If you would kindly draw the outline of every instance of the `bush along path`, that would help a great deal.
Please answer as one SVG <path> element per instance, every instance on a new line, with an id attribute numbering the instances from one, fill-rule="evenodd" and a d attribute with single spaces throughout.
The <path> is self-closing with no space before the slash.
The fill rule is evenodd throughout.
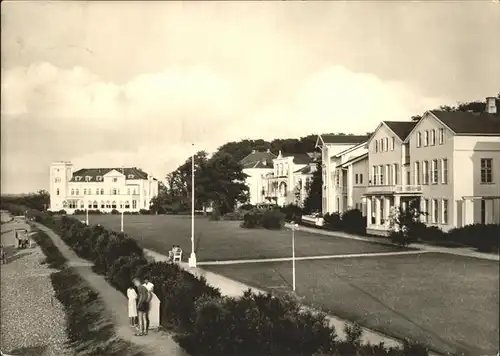
<path id="1" fill-rule="evenodd" d="M 383 345 L 361 345 L 361 328 L 353 327 L 347 329 L 347 340 L 340 341 L 324 314 L 305 310 L 293 298 L 277 297 L 267 294 L 255 294 L 247 291 L 243 297 L 222 297 L 218 290 L 208 285 L 204 279 L 196 277 L 174 265 L 161 262 L 148 262 L 141 247 L 126 235 L 109 231 L 100 226 L 87 226 L 74 218 L 37 214 L 36 220 L 55 230 L 79 257 L 94 262 L 93 270 L 102 275 L 123 294 L 134 276 L 148 276 L 155 286 L 155 291 L 161 302 L 161 323 L 176 333 L 175 340 L 193 356 L 342 356 L 346 355 L 411 356 L 429 355 L 424 347 L 406 341 L 403 348 L 387 348 Z M 104 278 L 89 273 L 88 267 L 76 267 L 77 270 L 88 269 L 82 276 L 92 282 L 105 300 L 117 301 L 117 291 L 105 286 Z M 50 235 L 63 254 L 79 264 L 84 262 L 76 257 L 52 231 Z M 109 306 L 118 314 L 115 318 L 126 318 L 125 303 L 122 301 L 121 313 L 116 306 Z M 144 341 L 148 337 L 138 338 Z"/>
<path id="2" fill-rule="evenodd" d="M 130 328 L 127 309 L 127 301 L 123 294 L 114 288 L 101 276 L 92 271 L 93 264 L 77 256 L 61 239 L 54 231 L 39 223 L 35 223 L 36 227 L 45 233 L 61 255 L 54 258 L 59 261 L 64 257 L 73 272 L 64 270 L 52 276 L 52 282 L 60 288 L 56 296 L 65 306 L 70 305 L 68 312 L 73 314 L 81 312 L 85 313 L 86 317 L 81 319 L 85 324 L 76 322 L 69 325 L 70 337 L 75 342 L 81 344 L 80 348 L 90 347 L 93 351 L 88 355 L 105 355 L 164 356 L 186 356 L 187 354 L 172 340 L 171 336 L 163 332 L 150 333 L 144 337 L 134 337 L 134 329 Z M 92 326 L 86 323 L 106 311 L 111 314 L 111 320 L 101 325 L 96 325 L 94 330 L 101 340 L 108 340 L 103 346 L 92 346 L 93 340 L 85 337 L 84 330 Z M 93 305 L 98 295 L 101 299 L 103 306 Z M 124 347 L 127 343 L 137 346 L 136 350 Z M 112 337 L 112 328 L 116 331 L 118 339 Z M 74 306 L 84 306 L 86 310 L 78 310 Z M 91 285 L 92 289 L 84 288 L 85 284 Z M 78 355 L 85 355 L 88 353 L 78 353 Z"/>

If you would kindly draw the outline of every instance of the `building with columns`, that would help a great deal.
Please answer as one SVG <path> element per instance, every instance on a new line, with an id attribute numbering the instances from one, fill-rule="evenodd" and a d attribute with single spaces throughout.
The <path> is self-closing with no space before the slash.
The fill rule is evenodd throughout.
<path id="1" fill-rule="evenodd" d="M 364 189 L 362 188 L 367 184 L 366 161 L 367 161 L 365 145 L 370 136 L 340 135 L 319 135 L 315 146 L 321 149 L 321 154 L 323 178 L 323 191 L 322 214 L 338 212 L 341 213 L 350 208 L 358 207 L 362 207 L 362 202 L 361 195 Z"/>
<path id="2" fill-rule="evenodd" d="M 127 168 L 84 168 L 73 172 L 73 164 L 69 162 L 53 162 L 50 168 L 50 211 L 58 211 L 63 209 L 71 215 L 75 210 L 99 210 L 105 212 L 109 212 L 114 209 L 121 211 L 138 211 L 142 209 L 149 209 L 152 198 L 158 196 L 158 181 L 137 167 Z"/>
<path id="3" fill-rule="evenodd" d="M 387 235 L 390 230 L 390 211 L 396 207 L 406 207 L 412 199 L 418 201 L 420 209 L 425 213 L 421 220 L 428 225 L 438 227 L 444 231 L 474 223 L 500 223 L 500 117 L 497 112 L 494 98 L 487 98 L 486 112 L 480 113 L 455 111 L 451 112 L 434 110 L 426 112 L 418 122 L 394 122 L 386 121 L 381 123 L 368 142 L 368 163 L 370 171 L 369 184 L 365 191 L 367 223 L 367 231 L 372 234 Z"/>

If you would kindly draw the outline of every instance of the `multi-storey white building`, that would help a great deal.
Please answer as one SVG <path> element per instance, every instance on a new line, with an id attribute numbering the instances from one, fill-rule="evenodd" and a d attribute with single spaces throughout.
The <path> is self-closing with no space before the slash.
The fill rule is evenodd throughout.
<path id="1" fill-rule="evenodd" d="M 366 184 L 367 176 L 365 144 L 369 137 L 367 136 L 343 135 L 319 135 L 315 146 L 320 148 L 322 153 L 323 193 L 322 214 L 337 212 L 341 213 L 349 208 L 361 207 L 362 202 L 361 195 L 362 187 Z"/>
<path id="2" fill-rule="evenodd" d="M 154 178 L 136 167 L 130 168 L 100 168 L 80 169 L 74 172 L 72 162 L 54 162 L 50 168 L 50 211 L 58 211 L 63 209 L 71 214 L 77 209 L 99 210 L 108 212 L 114 209 L 121 211 L 138 211 L 142 209 L 149 209 L 152 198 L 158 196 L 158 181 Z"/>
<path id="3" fill-rule="evenodd" d="M 268 150 L 263 152 L 258 151 L 254 151 L 241 160 L 240 162 L 243 167 L 243 171 L 247 176 L 245 183 L 246 183 L 249 189 L 249 203 L 253 205 L 261 204 L 270 202 L 266 198 L 268 195 L 268 190 L 269 186 L 268 181 L 268 174 L 272 174 L 274 170 L 273 165 L 273 161 L 277 156 Z"/>
<path id="4" fill-rule="evenodd" d="M 487 98 L 487 109 L 485 113 L 433 111 L 426 112 L 418 122 L 382 122 L 368 142 L 370 175 L 370 181 L 365 193 L 367 201 L 367 229 L 369 233 L 385 235 L 389 232 L 389 222 L 390 210 L 394 207 L 405 206 L 410 200 L 417 200 L 420 204 L 420 208 L 425 214 L 421 219 L 428 224 L 446 230 L 474 223 L 500 223 L 500 117 L 497 112 L 494 98 Z"/>

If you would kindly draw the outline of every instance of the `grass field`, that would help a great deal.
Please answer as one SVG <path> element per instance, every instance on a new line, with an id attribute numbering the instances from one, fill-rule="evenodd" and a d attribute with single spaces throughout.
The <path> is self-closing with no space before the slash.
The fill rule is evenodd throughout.
<path id="1" fill-rule="evenodd" d="M 409 337 L 413 340 L 429 344 L 433 349 L 443 352 L 462 351 L 469 355 L 493 355 L 498 352 L 499 308 L 499 263 L 443 254 L 427 253 L 418 255 L 299 261 L 296 266 L 297 294 L 304 297 L 306 303 L 314 305 L 346 319 L 399 338 Z M 279 293 L 290 289 L 292 274 L 290 262 L 205 266 L 204 268 L 254 287 Z"/>
<path id="2" fill-rule="evenodd" d="M 291 248 L 291 230 L 272 231 L 261 229 L 244 229 L 239 227 L 240 221 L 210 221 L 204 217 L 197 217 L 195 223 L 195 245 L 198 261 L 269 258 L 290 257 L 292 253 Z M 167 254 L 173 244 L 178 244 L 185 251 L 183 259 L 187 260 L 191 251 L 191 220 L 189 216 L 168 216 L 162 215 L 156 216 L 124 215 L 124 232 L 138 240 L 143 247 L 154 250 L 163 254 Z M 332 255 L 403 251 L 407 249 L 367 242 L 356 241 L 317 234 L 296 231 L 296 256 Z M 89 224 L 100 224 L 116 231 L 120 231 L 120 215 L 90 215 Z"/>
<path id="3" fill-rule="evenodd" d="M 435 350 L 443 352 L 461 351 L 468 355 L 496 354 L 498 350 L 499 310 L 499 263 L 436 253 L 424 253 L 414 255 L 379 257 L 366 257 L 301 261 L 297 261 L 297 292 L 307 304 L 317 306 L 333 314 L 396 337 L 405 338 L 429 344 Z M 195 224 L 196 248 L 198 261 L 249 259 L 283 257 L 291 257 L 291 234 L 289 230 L 278 231 L 241 229 L 238 221 L 224 221 L 214 222 L 198 216 Z M 143 216 L 125 215 L 124 231 L 145 247 L 166 255 L 172 244 L 179 244 L 185 252 L 185 260 L 191 251 L 190 238 L 190 216 Z M 255 287 L 279 293 L 289 291 L 291 282 L 291 262 L 261 263 L 207 266 L 203 268 Z M 296 256 L 353 254 L 403 251 L 403 248 L 296 231 Z M 116 231 L 120 230 L 120 216 L 100 215 L 89 217 L 91 224 L 100 224 Z"/>

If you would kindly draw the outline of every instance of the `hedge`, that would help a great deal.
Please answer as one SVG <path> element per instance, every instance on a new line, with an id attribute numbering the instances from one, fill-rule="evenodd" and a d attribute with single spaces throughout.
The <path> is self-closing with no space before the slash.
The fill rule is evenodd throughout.
<path id="1" fill-rule="evenodd" d="M 294 299 L 283 297 L 276 297 L 269 294 L 254 294 L 249 291 L 239 298 L 222 297 L 218 289 L 209 286 L 203 278 L 198 278 L 174 265 L 161 262 L 148 263 L 145 259 L 143 251 L 135 241 L 122 234 L 111 232 L 99 226 L 87 227 L 79 221 L 65 216 L 59 217 L 43 214 L 36 218 L 59 233 L 65 242 L 75 250 L 77 254 L 94 262 L 98 272 L 104 274 L 109 282 L 124 293 L 133 276 L 148 276 L 155 285 L 155 292 L 161 300 L 161 317 L 162 325 L 174 328 L 177 333 L 176 340 L 193 356 L 243 356 L 266 355 L 271 356 L 342 355 L 391 355 L 398 356 L 415 355 L 415 346 L 408 344 L 402 349 L 388 349 L 381 345 L 361 345 L 359 341 L 360 334 L 355 333 L 345 341 L 339 341 L 334 328 L 329 325 L 324 314 L 304 310 Z M 279 216 L 281 222 L 285 216 L 280 211 L 270 211 L 268 217 Z M 423 356 L 428 354 L 423 347 L 417 346 Z"/>
<path id="2" fill-rule="evenodd" d="M 357 209 L 350 209 L 341 214 L 337 213 L 328 213 L 323 216 L 324 223 L 323 228 L 330 230 L 339 231 L 343 231 L 351 233 L 360 234 L 366 234 L 366 217 L 363 216 L 361 211 Z"/>
<path id="3" fill-rule="evenodd" d="M 265 209 L 254 209 L 244 214 L 243 222 L 240 227 L 247 228 L 255 228 L 262 227 L 267 229 L 278 230 L 283 228 L 285 220 L 285 215 L 278 209 L 273 209 L 269 210 Z"/>

